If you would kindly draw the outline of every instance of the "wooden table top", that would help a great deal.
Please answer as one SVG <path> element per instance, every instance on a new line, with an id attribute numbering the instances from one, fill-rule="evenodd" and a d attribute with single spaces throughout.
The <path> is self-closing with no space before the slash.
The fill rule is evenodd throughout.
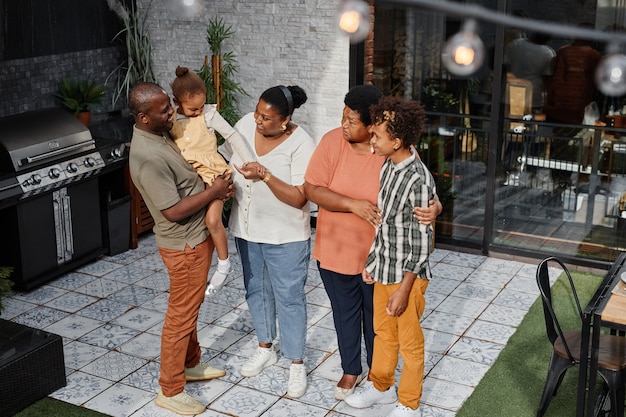
<path id="1" fill-rule="evenodd" d="M 601 314 L 601 319 L 604 321 L 609 321 L 617 324 L 626 325 L 626 283 L 618 278 L 618 281 L 614 287 L 606 304 L 606 305 Z"/>

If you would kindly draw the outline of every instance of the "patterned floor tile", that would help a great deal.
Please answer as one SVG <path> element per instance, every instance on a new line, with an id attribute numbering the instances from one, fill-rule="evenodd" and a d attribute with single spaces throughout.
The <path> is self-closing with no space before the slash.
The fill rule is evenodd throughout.
<path id="1" fill-rule="evenodd" d="M 131 308 L 129 305 L 107 299 L 103 299 L 77 312 L 78 315 L 95 319 L 100 319 L 104 321 L 110 321 L 122 315 Z"/>
<path id="2" fill-rule="evenodd" d="M 336 332 L 332 330 L 319 327 L 313 327 L 307 330 L 307 348 L 313 348 L 327 352 L 332 352 L 338 348 Z"/>
<path id="3" fill-rule="evenodd" d="M 435 378 L 473 387 L 475 387 L 480 381 L 489 368 L 489 365 L 484 364 L 449 356 L 445 356 L 435 367 L 430 373 L 429 377 Z"/>
<path id="4" fill-rule="evenodd" d="M 169 286 L 170 284 L 169 279 L 169 275 L 165 272 L 156 272 L 134 283 L 136 285 L 161 291 L 169 291 Z"/>
<path id="5" fill-rule="evenodd" d="M 139 334 L 139 331 L 125 327 L 110 323 L 108 323 L 86 334 L 79 339 L 82 342 L 109 349 L 113 349 L 118 347 L 122 344 Z"/>
<path id="6" fill-rule="evenodd" d="M 277 402 L 280 397 L 275 395 L 267 394 L 257 390 L 248 388 L 243 386 L 237 385 L 227 391 L 210 405 L 211 409 L 240 417 L 254 417 L 259 416 Z"/>
<path id="7" fill-rule="evenodd" d="M 477 269 L 469 275 L 465 282 L 472 284 L 478 285 L 482 285 L 499 289 L 503 288 L 507 283 L 511 280 L 512 276 L 497 271 L 493 271 L 485 269 Z"/>
<path id="8" fill-rule="evenodd" d="M 4 308 L 2 311 L 2 318 L 6 320 L 12 320 L 17 316 L 24 313 L 37 307 L 37 305 L 26 301 L 14 298 L 11 296 L 2 300 Z"/>
<path id="9" fill-rule="evenodd" d="M 53 398 L 69 403 L 80 406 L 97 395 L 114 385 L 114 382 L 102 378 L 79 371 L 73 373 L 66 378 L 67 382 L 66 386 L 56 391 L 50 395 Z"/>
<path id="10" fill-rule="evenodd" d="M 326 410 L 323 408 L 310 405 L 306 405 L 296 401 L 286 398 L 282 398 L 266 411 L 267 416 L 284 417 L 290 417 L 294 416 L 305 417 L 318 417 L 326 414 Z M 319 403 L 321 407 L 323 404 Z"/>
<path id="11" fill-rule="evenodd" d="M 471 317 L 466 317 L 454 315 L 447 313 L 439 312 L 435 311 L 422 321 L 422 328 L 426 328 L 457 335 L 462 335 L 475 319 Z"/>
<path id="12" fill-rule="evenodd" d="M 147 359 L 152 359 L 159 356 L 161 339 L 159 336 L 146 333 L 142 333 L 124 343 L 119 347 L 119 351 L 132 355 Z"/>
<path id="13" fill-rule="evenodd" d="M 460 283 L 459 281 L 455 280 L 438 277 L 434 277 L 430 281 L 426 293 L 437 293 L 442 295 L 445 297 L 452 293 L 454 290 Z"/>
<path id="14" fill-rule="evenodd" d="M 439 263 L 432 268 L 433 279 L 444 278 L 450 279 L 458 281 L 462 281 L 468 277 L 474 270 L 473 268 L 466 266 L 460 266 L 452 265 L 448 264 L 444 262 Z"/>
<path id="15" fill-rule="evenodd" d="M 65 295 L 54 299 L 45 304 L 45 306 L 55 309 L 68 312 L 70 313 L 74 313 L 96 302 L 99 298 L 92 297 L 87 295 L 75 293 L 69 293 Z"/>
<path id="16" fill-rule="evenodd" d="M 493 304 L 491 304 L 479 317 L 480 320 L 490 321 L 495 323 L 504 324 L 515 327 L 519 325 L 527 313 L 527 310 L 522 310 L 515 308 Z"/>
<path id="17" fill-rule="evenodd" d="M 168 305 L 169 295 L 169 292 L 160 293 L 155 297 L 139 305 L 143 308 L 163 313 L 163 315 L 166 311 Z"/>
<path id="18" fill-rule="evenodd" d="M 164 320 L 164 313 L 162 313 L 138 307 L 132 309 L 117 318 L 112 322 L 118 325 L 141 331 L 145 331 L 152 327 L 156 324 Z"/>
<path id="19" fill-rule="evenodd" d="M 101 277 L 115 270 L 120 268 L 119 264 L 99 259 L 99 260 L 89 263 L 76 269 L 77 272 L 79 272 L 99 277 Z"/>
<path id="20" fill-rule="evenodd" d="M 324 328 L 330 329 L 334 331 L 335 329 L 333 315 L 331 310 L 330 312 L 317 321 L 314 325 Z"/>
<path id="21" fill-rule="evenodd" d="M 85 407 L 104 413 L 113 417 L 125 417 L 129 416 L 149 402 L 153 400 L 154 394 L 130 386 L 126 386 L 122 384 L 116 384 L 90 400 L 85 405 Z"/>
<path id="22" fill-rule="evenodd" d="M 451 348 L 448 354 L 451 357 L 468 360 L 488 365 L 492 365 L 495 361 L 504 347 L 504 345 L 480 340 L 467 337 L 463 337 Z"/>
<path id="23" fill-rule="evenodd" d="M 325 289 L 322 287 L 315 287 L 306 294 L 307 304 L 311 305 L 315 305 L 324 307 L 329 308 L 331 307 L 329 299 Z"/>
<path id="24" fill-rule="evenodd" d="M 314 325 L 320 320 L 325 317 L 332 312 L 332 309 L 329 307 L 317 305 L 309 304 L 307 306 L 307 327 Z"/>
<path id="25" fill-rule="evenodd" d="M 146 255 L 147 253 L 136 250 L 129 250 L 113 256 L 102 256 L 104 260 L 118 264 L 127 265 Z"/>
<path id="26" fill-rule="evenodd" d="M 105 278 L 98 278 L 91 281 L 76 289 L 75 291 L 81 293 L 101 298 L 105 298 L 127 286 L 129 284 L 122 282 Z"/>
<path id="27" fill-rule="evenodd" d="M 486 256 L 476 255 L 457 252 L 450 252 L 445 258 L 444 263 L 458 266 L 476 268 L 480 266 L 487 258 Z"/>
<path id="28" fill-rule="evenodd" d="M 130 285 L 125 287 L 119 291 L 111 295 L 110 298 L 116 301 L 134 306 L 138 306 L 152 299 L 161 293 L 153 289 L 142 287 L 135 285 Z"/>
<path id="29" fill-rule="evenodd" d="M 422 398 L 422 402 L 426 405 L 435 406 L 454 412 L 459 410 L 465 400 L 471 395 L 473 388 L 469 386 L 463 385 L 441 380 L 435 378 L 427 377 L 424 382 Z"/>
<path id="30" fill-rule="evenodd" d="M 145 391 L 155 393 L 159 387 L 158 381 L 160 372 L 159 363 L 153 362 L 148 362 L 148 363 L 130 374 L 121 380 L 121 383 L 141 389 Z"/>
<path id="31" fill-rule="evenodd" d="M 127 284 L 133 284 L 138 281 L 150 275 L 155 273 L 155 271 L 150 269 L 144 268 L 134 263 L 133 264 L 119 268 L 105 275 L 103 278 L 110 280 L 116 281 Z"/>
<path id="32" fill-rule="evenodd" d="M 506 289 L 522 292 L 528 293 L 534 296 L 535 298 L 539 296 L 540 292 L 535 277 L 528 277 L 517 275 L 506 285 Z"/>
<path id="33" fill-rule="evenodd" d="M 500 344 L 506 344 L 510 336 L 515 332 L 516 328 L 514 327 L 478 320 L 467 330 L 465 336 Z"/>
<path id="34" fill-rule="evenodd" d="M 489 304 L 490 303 L 452 296 L 449 296 L 436 307 L 435 311 L 450 313 L 468 317 L 476 317 L 486 309 Z"/>
<path id="35" fill-rule="evenodd" d="M 68 291 L 58 288 L 51 286 L 42 286 L 27 292 L 14 291 L 12 295 L 14 299 L 25 301 L 34 304 L 42 305 L 51 301 L 52 300 L 67 294 Z"/>
<path id="36" fill-rule="evenodd" d="M 508 288 L 503 289 L 497 297 L 493 300 L 493 304 L 501 305 L 527 311 L 537 298 L 537 295 L 525 292 L 516 291 Z"/>
<path id="37" fill-rule="evenodd" d="M 478 284 L 474 284 L 462 282 L 451 294 L 451 296 L 466 298 L 480 301 L 489 302 L 496 297 L 500 290 L 492 287 L 489 287 Z"/>
<path id="38" fill-rule="evenodd" d="M 156 253 L 151 253 L 137 260 L 132 264 L 135 266 L 143 269 L 150 270 L 156 272 L 161 271 L 165 271 L 166 269 L 161 258 L 160 254 Z"/>
<path id="39" fill-rule="evenodd" d="M 64 318 L 69 316 L 69 313 L 45 307 L 38 306 L 19 315 L 13 318 L 12 321 L 28 326 L 40 329 L 43 329 L 52 324 Z"/>
<path id="40" fill-rule="evenodd" d="M 71 341 L 65 344 L 63 348 L 64 352 L 65 366 L 73 370 L 77 370 L 98 358 L 109 352 L 109 350 L 107 349 L 91 345 L 77 341 Z"/>
<path id="41" fill-rule="evenodd" d="M 93 276 L 77 272 L 70 272 L 50 282 L 50 285 L 59 288 L 67 290 L 74 290 L 79 287 L 97 279 Z"/>
<path id="42" fill-rule="evenodd" d="M 214 350 L 223 351 L 247 334 L 237 330 L 229 329 L 218 326 L 208 326 L 198 332 L 198 339 L 201 346 Z"/>
<path id="43" fill-rule="evenodd" d="M 274 365 L 266 368 L 258 375 L 254 377 L 243 378 L 238 385 L 261 391 L 265 393 L 274 395 L 275 396 L 282 396 L 286 393 L 288 376 L 288 371 L 282 367 Z"/>
<path id="44" fill-rule="evenodd" d="M 427 289 L 425 296 L 426 308 L 430 310 L 432 310 L 436 309 L 439 305 L 446 297 L 446 295 L 435 292 Z M 429 286 L 430 288 L 430 283 Z"/>
<path id="45" fill-rule="evenodd" d="M 144 366 L 149 361 L 116 351 L 111 351 L 106 354 L 96 359 L 92 362 L 82 368 L 81 371 L 107 379 L 115 382 L 119 381 Z"/>
<path id="46" fill-rule="evenodd" d="M 424 336 L 425 342 L 425 348 L 427 352 L 445 354 L 458 338 L 459 337 L 449 333 L 440 332 L 428 329 L 423 329 Z"/>
<path id="47" fill-rule="evenodd" d="M 248 333 L 254 331 L 254 325 L 249 311 L 241 309 L 236 308 L 231 310 L 227 313 L 223 315 L 216 319 L 213 323 L 219 326 L 238 331 L 244 333 Z M 222 306 L 224 308 L 228 307 Z"/>
<path id="48" fill-rule="evenodd" d="M 481 265 L 477 270 L 483 270 L 483 269 L 491 271 L 499 272 L 513 276 L 521 269 L 524 264 L 521 262 L 495 258 L 487 258 Z"/>
<path id="49" fill-rule="evenodd" d="M 71 315 L 60 320 L 46 327 L 45 330 L 52 333 L 57 334 L 67 339 L 74 340 L 78 339 L 84 335 L 103 325 L 102 321 L 76 315 Z"/>

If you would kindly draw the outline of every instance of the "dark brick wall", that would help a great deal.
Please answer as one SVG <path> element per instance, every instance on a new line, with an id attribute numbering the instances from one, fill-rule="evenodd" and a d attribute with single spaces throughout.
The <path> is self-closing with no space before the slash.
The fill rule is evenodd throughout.
<path id="1" fill-rule="evenodd" d="M 78 79 L 77 78 L 93 79 L 100 83 L 104 83 L 107 76 L 120 62 L 121 56 L 118 47 L 107 48 L 14 60 L 0 61 L 0 117 L 44 108 L 61 106 L 54 95 L 62 78 Z M 99 108 L 93 110 L 98 113 L 113 110 L 111 99 L 107 97 Z M 114 79 L 109 82 L 111 91 Z"/>

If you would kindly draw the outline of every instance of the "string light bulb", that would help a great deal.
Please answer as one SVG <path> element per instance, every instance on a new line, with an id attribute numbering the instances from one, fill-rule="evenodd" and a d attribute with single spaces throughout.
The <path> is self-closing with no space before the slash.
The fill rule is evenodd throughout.
<path id="1" fill-rule="evenodd" d="M 472 74 L 478 70 L 482 65 L 484 60 L 485 49 L 480 37 L 476 34 L 477 24 L 474 19 L 469 19 L 463 25 L 461 31 L 450 38 L 446 44 L 442 52 L 442 61 L 445 67 L 453 74 L 463 76 L 467 76 Z"/>
<path id="2" fill-rule="evenodd" d="M 341 31 L 349 36 L 351 43 L 357 43 L 366 39 L 370 31 L 370 11 L 369 6 L 365 1 L 359 0 L 343 0 L 340 5 L 338 16 L 338 26 Z"/>
<path id="3" fill-rule="evenodd" d="M 598 88 L 605 96 L 621 96 L 626 94 L 626 56 L 620 52 L 619 44 L 615 43 L 610 43 L 607 48 L 607 55 L 603 58 L 599 64 L 595 74 L 595 80 Z"/>

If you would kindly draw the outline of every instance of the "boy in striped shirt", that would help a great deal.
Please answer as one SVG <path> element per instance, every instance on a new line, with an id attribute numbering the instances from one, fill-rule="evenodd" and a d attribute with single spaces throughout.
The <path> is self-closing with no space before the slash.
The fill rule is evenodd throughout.
<path id="1" fill-rule="evenodd" d="M 424 368 L 424 338 L 420 323 L 425 305 L 424 296 L 431 274 L 428 260 L 432 241 L 432 226 L 421 224 L 413 217 L 413 206 L 428 207 L 428 202 L 435 196 L 435 184 L 432 176 L 415 152 L 423 125 L 424 115 L 423 107 L 417 101 L 408 101 L 395 97 L 385 97 L 376 105 L 371 107 L 372 125 L 371 150 L 388 157 L 381 169 L 378 206 L 382 211 L 382 223 L 379 227 L 362 274 L 364 282 L 374 285 L 374 326 L 375 334 L 372 364 L 368 379 L 361 390 L 347 397 L 344 402 L 355 408 L 365 408 L 377 404 L 397 403 L 389 417 L 421 416 L 420 403 L 422 391 Z M 396 395 L 395 382 L 395 371 L 399 352 L 404 362 Z"/>

